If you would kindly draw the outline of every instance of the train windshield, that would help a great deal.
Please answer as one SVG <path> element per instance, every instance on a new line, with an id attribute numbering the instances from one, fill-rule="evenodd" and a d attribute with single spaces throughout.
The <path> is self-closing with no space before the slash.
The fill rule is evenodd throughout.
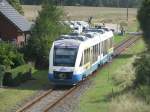
<path id="1" fill-rule="evenodd" d="M 54 64 L 53 62 L 54 66 L 66 66 L 71 67 L 75 66 L 75 63 L 77 54 L 78 48 L 55 48 L 54 51 Z"/>

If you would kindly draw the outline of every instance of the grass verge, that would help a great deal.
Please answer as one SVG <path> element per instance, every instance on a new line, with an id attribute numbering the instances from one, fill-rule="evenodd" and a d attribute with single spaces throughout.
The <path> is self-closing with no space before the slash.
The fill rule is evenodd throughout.
<path id="1" fill-rule="evenodd" d="M 127 35 L 123 36 L 118 35 L 114 35 L 114 44 L 116 45 L 120 43 L 124 40 L 126 39 Z"/>
<path id="2" fill-rule="evenodd" d="M 50 85 L 47 77 L 47 70 L 35 70 L 34 68 L 33 72 L 33 76 L 36 80 L 29 81 L 25 83 L 20 85 L 19 87 L 11 88 L 0 88 L 0 112 L 11 112 L 15 111 L 16 108 L 20 107 L 20 106 L 23 102 L 39 92 L 40 91 L 44 91 L 44 89 Z M 21 66 L 13 70 L 12 69 L 13 75 L 16 75 L 19 71 L 23 72 L 27 70 L 32 66 L 29 65 L 25 65 Z"/>
<path id="3" fill-rule="evenodd" d="M 144 107 L 144 106 L 145 103 L 140 100 L 135 97 L 137 95 L 132 96 L 130 96 L 134 94 L 130 93 L 125 93 L 124 97 L 123 94 L 123 88 L 120 88 L 120 86 L 115 84 L 113 78 L 116 74 L 116 71 L 120 69 L 125 65 L 134 62 L 132 61 L 135 55 L 140 53 L 145 50 L 145 46 L 143 41 L 141 40 L 135 44 L 133 47 L 127 49 L 127 51 L 123 54 L 117 58 L 113 60 L 113 63 L 107 67 L 99 71 L 98 71 L 97 75 L 98 74 L 96 78 L 93 79 L 93 84 L 86 92 L 82 97 L 80 101 L 79 108 L 75 111 L 78 112 L 112 112 L 113 109 L 115 111 L 113 112 L 125 112 L 123 107 L 127 107 L 129 106 L 125 104 L 123 103 L 126 99 L 126 102 L 130 102 L 129 96 L 133 98 L 134 99 L 136 98 L 136 100 L 133 100 L 133 102 L 128 105 L 130 105 L 135 101 L 140 101 L 135 104 L 136 106 L 135 108 L 133 107 L 136 110 L 136 107 L 141 106 L 143 105 L 143 110 L 147 108 L 149 106 Z M 119 100 L 123 102 L 120 102 L 116 99 L 119 97 L 121 97 L 121 100 Z M 117 93 L 121 95 L 121 96 L 117 96 Z M 119 110 L 119 108 L 122 108 L 122 110 Z M 137 111 L 132 111 L 132 112 L 136 112 Z M 121 103 L 123 104 L 125 105 L 121 105 Z M 134 109 L 129 108 L 132 110 Z M 143 111 L 146 112 L 148 111 Z M 124 69 L 126 69 L 125 67 Z M 133 106 L 130 106 L 131 107 Z M 117 110 L 118 108 L 118 111 Z"/>

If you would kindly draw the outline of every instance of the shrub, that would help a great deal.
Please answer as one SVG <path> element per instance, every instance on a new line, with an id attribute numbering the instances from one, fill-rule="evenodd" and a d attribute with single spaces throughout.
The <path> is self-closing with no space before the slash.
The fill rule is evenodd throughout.
<path id="1" fill-rule="evenodd" d="M 0 86 L 2 86 L 2 82 L 3 76 L 5 72 L 5 66 L 1 65 L 0 65 Z"/>
<path id="2" fill-rule="evenodd" d="M 0 64 L 5 66 L 7 68 L 13 68 L 17 66 L 21 65 L 25 63 L 23 57 L 23 55 L 17 51 L 17 48 L 13 45 L 9 43 L 4 42 L 0 42 Z"/>
<path id="3" fill-rule="evenodd" d="M 125 65 L 124 65 L 121 67 L 122 68 L 118 70 L 114 73 L 113 78 L 114 81 L 117 86 L 118 84 L 120 88 L 124 89 L 128 87 L 131 87 L 133 85 L 135 78 L 135 71 L 133 66 L 131 65 L 133 64 L 127 64 Z M 133 59 L 129 62 L 133 62 L 134 58 Z"/>
<path id="4" fill-rule="evenodd" d="M 10 72 L 6 72 L 4 75 L 3 82 L 3 86 L 14 86 L 13 81 L 12 74 Z"/>
<path id="5" fill-rule="evenodd" d="M 29 80 L 32 80 L 33 79 L 32 75 L 31 70 L 29 72 L 21 73 L 22 72 L 18 73 L 18 74 L 13 80 L 15 86 L 19 86 L 20 84 L 25 82 Z"/>
<path id="6" fill-rule="evenodd" d="M 135 85 L 138 86 L 136 85 L 143 84 L 150 85 L 150 53 L 149 52 L 145 52 L 147 53 L 142 53 L 144 54 L 140 55 L 140 57 L 136 59 L 136 62 L 135 60 L 134 64 L 136 75 Z"/>

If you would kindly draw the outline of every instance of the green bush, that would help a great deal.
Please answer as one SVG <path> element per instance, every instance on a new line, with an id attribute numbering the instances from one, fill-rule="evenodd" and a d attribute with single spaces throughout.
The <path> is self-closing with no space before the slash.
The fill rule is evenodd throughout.
<path id="1" fill-rule="evenodd" d="M 33 80 L 31 71 L 23 73 L 19 72 L 21 73 L 18 73 L 18 74 L 13 80 L 15 86 L 18 86 L 22 83 L 24 83 L 28 81 L 29 80 Z"/>
<path id="2" fill-rule="evenodd" d="M 25 63 L 23 57 L 23 55 L 17 51 L 17 48 L 13 45 L 9 43 L 4 42 L 0 42 L 0 65 L 3 65 L 7 68 L 12 68 L 16 67 Z"/>
<path id="3" fill-rule="evenodd" d="M 4 65 L 0 65 L 0 86 L 2 86 L 3 74 L 4 76 L 5 70 L 5 66 Z"/>
<path id="4" fill-rule="evenodd" d="M 10 86 L 8 87 L 14 86 L 12 75 L 10 72 L 6 72 L 4 75 L 3 82 L 3 86 Z"/>
<path id="5" fill-rule="evenodd" d="M 150 85 L 150 53 L 144 53 L 138 58 L 137 58 L 135 62 L 134 63 L 134 64 L 136 75 L 135 85 L 143 84 Z"/>
<path id="6" fill-rule="evenodd" d="M 115 72 L 112 78 L 115 84 L 117 85 L 122 89 L 124 89 L 132 86 L 134 82 L 135 78 L 135 71 L 133 67 L 132 62 L 133 62 L 135 58 L 134 58 L 129 61 L 132 63 L 127 63 L 126 65 L 122 65 L 122 66 L 119 70 L 115 71 Z"/>

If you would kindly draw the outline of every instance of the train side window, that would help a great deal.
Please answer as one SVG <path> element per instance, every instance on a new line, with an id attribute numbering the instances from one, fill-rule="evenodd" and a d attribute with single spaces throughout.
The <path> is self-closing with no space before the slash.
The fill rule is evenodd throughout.
<path id="1" fill-rule="evenodd" d="M 93 46 L 92 51 L 93 49 L 92 57 L 92 61 L 94 64 L 94 60 L 95 52 L 95 46 Z"/>
<path id="2" fill-rule="evenodd" d="M 101 43 L 99 43 L 99 56 L 101 53 Z"/>
<path id="3" fill-rule="evenodd" d="M 112 49 L 113 45 L 113 38 L 110 38 L 110 46 Z"/>
<path id="4" fill-rule="evenodd" d="M 97 58 L 97 45 L 95 45 L 95 52 L 94 56 L 95 54 L 94 58 L 94 62 L 96 62 Z"/>
<path id="5" fill-rule="evenodd" d="M 98 48 L 99 44 L 97 44 L 96 47 L 96 58 L 98 58 L 99 52 L 99 46 Z"/>
<path id="6" fill-rule="evenodd" d="M 90 48 L 88 48 L 87 52 L 88 50 L 88 63 L 90 60 Z"/>
<path id="7" fill-rule="evenodd" d="M 84 64 L 86 64 L 87 60 L 87 54 L 85 49 L 84 54 Z"/>
<path id="8" fill-rule="evenodd" d="M 89 48 L 85 50 L 84 53 L 84 64 L 88 63 L 90 60 L 90 49 Z"/>
<path id="9" fill-rule="evenodd" d="M 101 42 L 101 53 L 103 53 L 103 48 L 104 50 L 103 46 L 103 42 Z"/>
<path id="10" fill-rule="evenodd" d="M 100 55 L 100 42 L 98 45 L 98 55 Z"/>
<path id="11" fill-rule="evenodd" d="M 108 54 L 107 53 L 107 40 L 105 40 L 104 43 L 104 55 Z"/>
<path id="12" fill-rule="evenodd" d="M 83 66 L 83 53 L 82 55 L 80 65 L 80 67 Z"/>
<path id="13" fill-rule="evenodd" d="M 110 37 L 107 41 L 107 50 L 110 49 Z"/>

